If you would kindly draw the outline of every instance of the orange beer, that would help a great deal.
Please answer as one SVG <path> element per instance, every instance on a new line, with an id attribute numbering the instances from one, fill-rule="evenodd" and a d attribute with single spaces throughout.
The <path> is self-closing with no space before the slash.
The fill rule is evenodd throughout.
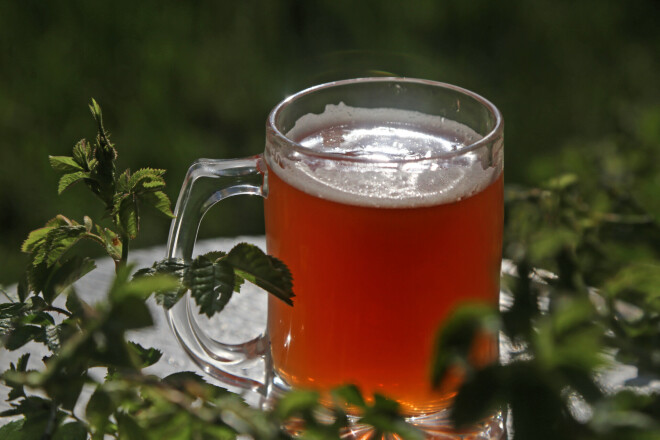
<path id="1" fill-rule="evenodd" d="M 466 301 L 478 301 L 496 304 L 498 300 L 503 218 L 503 187 L 501 167 L 484 179 L 480 163 L 476 159 L 450 183 L 459 189 L 444 188 L 440 178 L 430 196 L 410 197 L 398 190 L 371 201 L 368 193 L 351 195 L 351 180 L 340 169 L 333 184 L 290 177 L 288 168 L 270 160 L 265 215 L 268 252 L 287 264 L 294 276 L 294 306 L 290 307 L 275 299 L 269 298 L 268 327 L 274 371 L 289 387 L 325 390 L 347 383 L 356 384 L 367 395 L 380 393 L 398 400 L 408 414 L 428 414 L 447 407 L 460 381 L 458 377 L 448 378 L 440 390 L 433 390 L 430 384 L 430 370 L 436 331 L 454 307 Z M 384 138 L 363 140 L 374 130 L 368 129 L 365 134 L 346 126 L 324 128 L 322 134 L 305 132 L 295 140 L 305 145 L 304 139 L 317 138 L 317 148 L 328 149 L 349 139 L 355 148 L 369 151 L 379 157 L 393 149 L 406 148 L 407 136 L 417 139 L 418 133 L 431 139 L 437 134 L 407 125 L 401 133 L 391 137 L 391 126 L 377 128 L 378 133 L 390 133 Z M 494 360 L 498 354 L 495 340 L 489 340 L 479 346 L 476 357 L 484 361 Z M 435 174 L 455 172 L 450 167 L 436 170 Z M 480 180 L 474 185 L 465 185 L 465 179 Z M 374 142 L 389 142 L 380 146 L 373 152 Z M 433 191 L 444 196 L 433 198 Z M 395 198 L 396 203 L 389 203 L 388 198 Z"/>

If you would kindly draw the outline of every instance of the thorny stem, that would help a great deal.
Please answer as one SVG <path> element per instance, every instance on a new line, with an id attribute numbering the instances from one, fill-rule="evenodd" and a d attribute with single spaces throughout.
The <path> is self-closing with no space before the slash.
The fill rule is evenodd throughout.
<path id="1" fill-rule="evenodd" d="M 66 317 L 71 317 L 72 315 L 71 313 L 66 310 L 62 309 L 58 307 L 54 306 L 50 305 L 52 306 L 48 306 L 45 310 L 47 311 L 56 312 L 68 316 Z"/>

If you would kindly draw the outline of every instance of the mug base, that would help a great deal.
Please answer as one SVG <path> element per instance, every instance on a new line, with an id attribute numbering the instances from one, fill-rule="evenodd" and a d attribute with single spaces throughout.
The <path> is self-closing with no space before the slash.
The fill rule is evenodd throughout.
<path id="1" fill-rule="evenodd" d="M 406 422 L 419 430 L 425 440 L 502 440 L 506 438 L 505 420 L 503 414 L 499 412 L 471 427 L 458 430 L 453 427 L 448 419 L 450 411 L 446 410 L 438 413 L 422 416 L 406 418 Z M 340 438 L 347 440 L 402 440 L 400 435 L 392 433 L 380 434 L 379 437 L 374 427 L 359 422 L 359 417 L 349 416 L 349 426 L 340 432 Z M 292 437 L 299 437 L 303 435 L 305 430 L 304 423 L 301 419 L 291 419 L 283 427 Z M 327 424 L 332 423 L 332 419 L 328 417 Z M 323 421 L 323 416 L 319 416 L 320 420 Z"/>
<path id="2" fill-rule="evenodd" d="M 431 440 L 500 440 L 506 438 L 506 420 L 503 412 L 499 411 L 468 428 L 457 429 L 453 427 L 450 418 L 450 409 L 446 408 L 426 415 L 404 416 L 406 422 L 420 431 L 424 439 Z M 349 426 L 340 432 L 340 438 L 348 440 L 401 440 L 400 436 L 396 434 L 382 434 L 376 438 L 378 434 L 372 426 L 360 422 L 360 415 L 352 415 L 349 410 L 348 418 Z M 262 401 L 261 409 L 272 409 L 276 403 L 291 388 L 279 376 L 275 375 L 271 379 L 271 385 L 268 390 L 268 396 Z M 304 420 L 293 418 L 285 422 L 284 428 L 289 434 L 295 437 L 299 437 L 303 435 L 305 428 Z M 332 424 L 334 420 L 331 411 L 320 411 L 316 416 L 317 420 L 322 423 Z"/>

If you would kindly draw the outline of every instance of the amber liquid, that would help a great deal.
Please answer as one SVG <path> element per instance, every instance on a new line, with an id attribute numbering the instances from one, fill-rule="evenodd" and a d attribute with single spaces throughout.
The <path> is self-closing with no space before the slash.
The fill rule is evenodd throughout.
<path id="1" fill-rule="evenodd" d="M 460 374 L 447 377 L 439 391 L 431 388 L 430 370 L 436 333 L 445 318 L 459 304 L 469 301 L 496 303 L 498 299 L 503 215 L 503 184 L 501 175 L 480 192 L 457 201 L 425 207 L 401 208 L 383 208 L 351 205 L 316 197 L 292 186 L 269 169 L 269 193 L 265 203 L 266 232 L 268 252 L 284 261 L 293 272 L 295 296 L 293 308 L 274 298 L 269 299 L 268 326 L 275 372 L 291 387 L 323 390 L 349 383 L 357 384 L 367 396 L 378 393 L 397 399 L 409 414 L 432 413 L 448 405 L 460 382 Z M 494 338 L 481 342 L 474 356 L 481 362 L 493 361 L 498 354 Z"/>

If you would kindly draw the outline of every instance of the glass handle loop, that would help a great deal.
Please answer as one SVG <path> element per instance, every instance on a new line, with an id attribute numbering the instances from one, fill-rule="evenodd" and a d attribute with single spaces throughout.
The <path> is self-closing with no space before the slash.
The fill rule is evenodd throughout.
<path id="1" fill-rule="evenodd" d="M 166 259 L 180 259 L 186 262 L 191 260 L 197 235 L 201 221 L 207 211 L 216 203 L 228 197 L 238 195 L 251 195 L 266 196 L 266 167 L 262 155 L 257 155 L 249 158 L 224 160 L 200 159 L 191 165 L 184 180 L 175 209 L 175 218 L 172 222 L 168 239 Z M 195 319 L 197 312 L 188 293 L 166 313 L 173 332 L 186 352 L 204 371 L 225 383 L 245 390 L 256 391 L 264 395 L 268 377 L 269 353 L 268 336 L 264 333 L 249 341 L 238 344 L 230 344 L 217 341 L 208 335 L 200 328 Z"/>

